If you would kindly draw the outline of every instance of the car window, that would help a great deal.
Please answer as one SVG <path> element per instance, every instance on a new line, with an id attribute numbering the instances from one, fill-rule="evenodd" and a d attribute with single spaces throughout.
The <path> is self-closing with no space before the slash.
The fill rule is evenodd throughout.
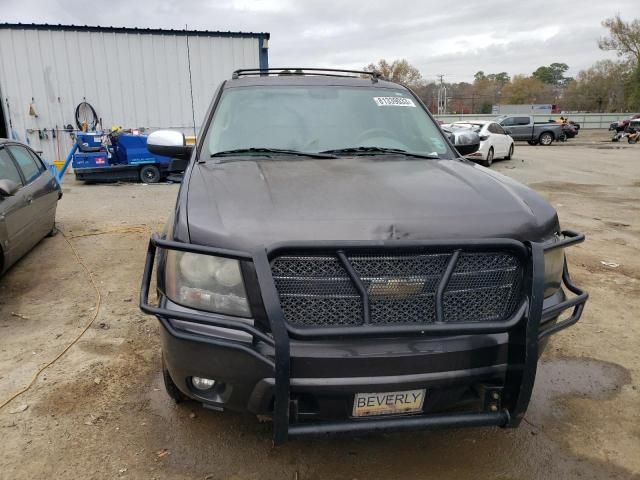
<path id="1" fill-rule="evenodd" d="M 499 122 L 502 125 L 506 126 L 510 126 L 515 124 L 515 118 L 511 117 L 506 117 L 508 118 L 505 118 Z"/>
<path id="2" fill-rule="evenodd" d="M 504 136 L 505 132 L 504 130 L 500 125 L 496 124 L 492 124 L 491 126 L 493 127 L 492 133 L 501 134 L 503 134 Z"/>
<path id="3" fill-rule="evenodd" d="M 14 145 L 7 147 L 10 151 L 21 169 L 26 182 L 29 183 L 36 179 L 41 174 L 41 170 L 39 166 L 26 148 Z"/>
<path id="4" fill-rule="evenodd" d="M 41 172 L 47 169 L 43 161 L 34 151 L 27 149 L 27 150 L 34 160 L 35 161 L 38 168 Z"/>
<path id="5" fill-rule="evenodd" d="M 476 132 L 480 132 L 481 131 L 483 126 L 481 124 L 473 123 L 460 122 L 457 122 L 450 124 L 450 127 L 455 128 L 470 129 Z"/>
<path id="6" fill-rule="evenodd" d="M 527 117 L 516 117 L 515 120 L 515 124 L 518 125 L 528 125 L 529 123 L 529 118 Z"/>
<path id="7" fill-rule="evenodd" d="M 3 147 L 0 151 L 0 179 L 6 179 L 11 180 L 20 185 L 22 185 L 22 180 L 18 171 L 18 170 L 9 154 Z"/>
<path id="8" fill-rule="evenodd" d="M 292 149 L 307 152 L 318 152 L 337 149 L 364 147 L 396 148 L 423 154 L 437 153 L 443 158 L 454 158 L 438 125 L 429 118 L 428 114 L 410 93 L 400 88 L 351 87 L 333 86 L 256 86 L 226 89 L 222 95 L 204 141 L 209 154 L 237 149 L 258 148 Z"/>

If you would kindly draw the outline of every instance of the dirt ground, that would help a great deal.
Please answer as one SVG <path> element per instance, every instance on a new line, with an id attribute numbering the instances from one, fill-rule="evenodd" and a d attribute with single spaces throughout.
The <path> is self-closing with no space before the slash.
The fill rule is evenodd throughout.
<path id="1" fill-rule="evenodd" d="M 195 403 L 174 406 L 162 388 L 157 320 L 139 312 L 137 295 L 149 233 L 161 226 L 173 207 L 178 185 L 83 185 L 66 176 L 57 222 L 64 233 L 47 239 L 0 280 L 0 404 L 29 382 L 35 371 L 60 353 L 95 315 L 96 293 L 64 238 L 68 238 L 94 276 L 103 298 L 95 322 L 79 342 L 42 374 L 30 390 L 0 410 L 0 479 L 82 478 L 193 479 L 473 479 L 640 478 L 640 259 L 640 145 L 609 144 L 607 132 L 585 132 L 578 141 L 543 148 L 517 144 L 514 160 L 496 162 L 492 168 L 528 184 L 548 198 L 558 210 L 563 227 L 584 231 L 589 241 L 568 251 L 572 275 L 591 295 L 582 320 L 576 326 L 553 337 L 542 361 L 526 421 L 516 431 L 491 428 L 376 435 L 359 438 L 338 438 L 295 441 L 274 449 L 271 445 L 269 424 L 258 424 L 252 416 L 207 411 Z"/>

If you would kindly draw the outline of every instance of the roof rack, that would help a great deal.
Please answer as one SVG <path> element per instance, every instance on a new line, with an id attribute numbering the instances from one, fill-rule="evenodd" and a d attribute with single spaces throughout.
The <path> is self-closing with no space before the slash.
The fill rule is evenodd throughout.
<path id="1" fill-rule="evenodd" d="M 372 71 L 365 71 L 338 69 L 321 68 L 269 68 L 243 69 L 235 70 L 232 75 L 233 80 L 241 77 L 250 76 L 326 76 L 349 77 L 355 78 L 364 76 L 370 78 L 372 82 L 376 83 L 381 76 L 380 72 Z"/>

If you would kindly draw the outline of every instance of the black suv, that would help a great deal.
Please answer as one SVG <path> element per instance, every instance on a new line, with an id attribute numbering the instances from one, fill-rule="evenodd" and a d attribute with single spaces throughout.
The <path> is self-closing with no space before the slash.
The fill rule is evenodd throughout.
<path id="1" fill-rule="evenodd" d="M 163 233 L 150 239 L 141 292 L 141 310 L 156 315 L 160 323 L 166 391 L 177 401 L 189 398 L 215 410 L 238 410 L 272 418 L 275 444 L 294 437 L 327 433 L 474 426 L 517 426 L 525 413 L 534 383 L 537 361 L 549 335 L 577 322 L 588 296 L 571 282 L 563 249 L 584 240 L 583 234 L 561 230 L 555 209 L 528 187 L 460 157 L 478 148 L 477 134 L 444 133 L 419 99 L 409 89 L 368 72 L 266 69 L 237 71 L 216 92 L 195 147 L 187 146 L 182 133 L 161 130 L 148 136 L 149 150 L 174 157 L 175 170 L 186 169 L 174 212 Z M 148 296 L 156 261 L 158 303 L 150 304 Z M 566 319 L 557 319 L 566 309 L 573 309 Z"/>

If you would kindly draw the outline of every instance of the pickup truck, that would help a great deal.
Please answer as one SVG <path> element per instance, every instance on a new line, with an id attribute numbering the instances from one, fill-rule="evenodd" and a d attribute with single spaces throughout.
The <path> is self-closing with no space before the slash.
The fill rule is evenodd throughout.
<path id="1" fill-rule="evenodd" d="M 247 412 L 272 422 L 274 443 L 311 435 L 473 426 L 517 427 L 525 414 L 535 379 L 537 361 L 551 335 L 579 320 L 588 294 L 571 282 L 564 250 L 585 239 L 581 233 L 561 230 L 555 209 L 532 189 L 463 158 L 479 148 L 479 135 L 469 130 L 442 131 L 420 99 L 402 85 L 382 79 L 375 72 L 298 69 L 240 70 L 217 88 L 195 146 L 188 145 L 182 132 L 159 130 L 148 136 L 150 152 L 188 161 L 176 204 L 163 232 L 150 237 L 140 295 L 140 309 L 159 318 L 163 377 L 167 393 L 176 403 L 191 399 L 213 410 Z M 149 300 L 154 269 L 157 274 L 157 299 Z"/>
<path id="2" fill-rule="evenodd" d="M 504 127 L 515 141 L 527 141 L 531 145 L 536 145 L 538 144 L 546 146 L 550 145 L 555 141 L 561 139 L 563 134 L 562 129 L 562 125 L 545 122 L 534 122 L 533 117 L 528 115 L 503 115 L 496 118 L 495 121 Z"/>

